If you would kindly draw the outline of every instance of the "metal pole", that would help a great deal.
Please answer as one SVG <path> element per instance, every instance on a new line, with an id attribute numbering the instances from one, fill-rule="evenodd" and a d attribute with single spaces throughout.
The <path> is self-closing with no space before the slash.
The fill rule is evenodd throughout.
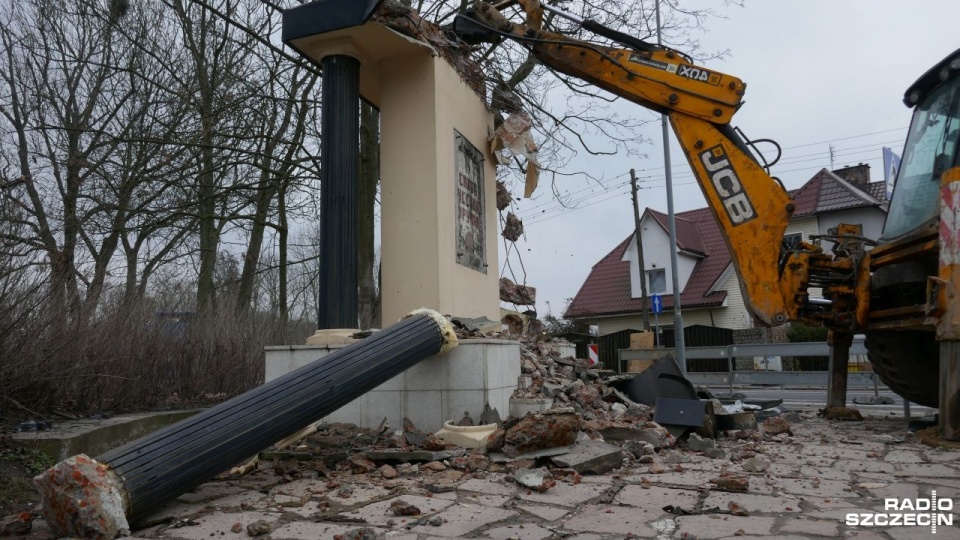
<path id="1" fill-rule="evenodd" d="M 953 340 L 941 340 L 940 345 L 940 376 L 939 399 L 939 425 L 942 439 L 960 442 L 960 350 L 958 346 L 960 342 Z"/>
<path id="2" fill-rule="evenodd" d="M 852 343 L 852 331 L 843 331 L 829 330 L 828 335 L 828 344 L 830 344 L 828 382 L 827 407 L 835 407 L 842 408 L 846 406 L 847 386 L 847 379 L 850 347 Z"/>
<path id="3" fill-rule="evenodd" d="M 112 538 L 162 505 L 282 439 L 294 434 L 426 358 L 456 346 L 456 335 L 450 323 L 435 311 L 419 310 L 395 325 L 203 412 L 103 454 L 94 460 L 82 454 L 61 462 L 34 480 L 42 495 L 44 519 L 59 537 Z"/>
<path id="4" fill-rule="evenodd" d="M 667 115 L 663 114 L 661 118 L 663 140 L 666 186 L 670 248 L 671 272 L 673 296 L 675 346 L 675 357 L 682 374 L 686 375 L 687 371 L 679 282 L 677 245 L 673 193 L 668 125 Z M 657 0 L 656 8 L 657 44 L 662 46 L 659 0 Z"/>
<path id="5" fill-rule="evenodd" d="M 319 287 L 318 329 L 358 328 L 358 239 L 359 217 L 359 96 L 360 62 L 355 58 L 343 54 L 324 57 L 321 63 L 323 72 L 322 84 L 321 155 L 320 264 Z"/>

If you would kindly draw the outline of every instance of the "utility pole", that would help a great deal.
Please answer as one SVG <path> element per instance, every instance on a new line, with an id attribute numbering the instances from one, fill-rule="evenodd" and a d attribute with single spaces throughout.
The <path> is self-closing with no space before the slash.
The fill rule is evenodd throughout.
<path id="1" fill-rule="evenodd" d="M 638 257 L 639 276 L 641 291 L 643 327 L 644 331 L 649 331 L 649 317 L 647 305 L 647 292 L 645 270 L 645 265 L 642 244 L 639 207 L 637 190 L 638 192 L 637 180 L 635 170 L 631 168 L 630 172 L 635 225 L 635 240 Z"/>
<path id="2" fill-rule="evenodd" d="M 670 247 L 671 274 L 673 293 L 675 350 L 675 357 L 682 375 L 686 375 L 687 371 L 685 351 L 684 332 L 681 310 L 680 288 L 679 283 L 676 226 L 674 207 L 668 128 L 668 119 L 666 114 L 662 114 L 662 124 L 668 216 Z M 656 1 L 656 9 L 657 43 L 662 46 L 660 11 L 660 1 Z"/>

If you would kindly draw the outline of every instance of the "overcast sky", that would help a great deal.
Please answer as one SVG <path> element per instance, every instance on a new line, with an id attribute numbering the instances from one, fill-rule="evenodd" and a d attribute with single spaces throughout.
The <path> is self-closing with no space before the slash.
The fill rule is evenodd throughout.
<path id="1" fill-rule="evenodd" d="M 742 78 L 748 85 L 744 105 L 732 122 L 752 138 L 773 138 L 784 148 L 783 159 L 772 171 L 791 189 L 797 188 L 822 168 L 831 168 L 830 150 L 833 146 L 834 168 L 863 162 L 871 164 L 872 181 L 882 180 L 881 147 L 887 146 L 900 153 L 911 113 L 901 102 L 905 89 L 932 65 L 960 47 L 956 29 L 960 16 L 960 0 L 887 1 L 883 0 L 745 0 L 745 6 L 716 7 L 722 2 L 701 0 L 682 5 L 711 6 L 726 18 L 709 21 L 709 32 L 699 36 L 704 51 L 730 49 L 730 57 L 704 66 Z M 592 266 L 634 230 L 628 170 L 634 168 L 641 179 L 640 206 L 667 212 L 660 126 L 656 122 L 640 134 L 656 142 L 645 149 L 646 160 L 621 156 L 577 156 L 569 169 L 588 170 L 606 179 L 606 191 L 581 179 L 559 180 L 561 190 L 572 194 L 576 209 L 563 209 L 551 200 L 550 190 L 541 188 L 535 199 L 518 202 L 516 209 L 525 223 L 526 235 L 517 244 L 528 284 L 538 288 L 538 314 L 561 314 L 567 298 L 575 296 Z M 675 208 L 679 212 L 707 205 L 671 132 Z M 618 110 L 650 119 L 650 114 L 624 100 Z M 519 280 L 524 280 L 520 263 L 513 255 L 510 266 Z"/>

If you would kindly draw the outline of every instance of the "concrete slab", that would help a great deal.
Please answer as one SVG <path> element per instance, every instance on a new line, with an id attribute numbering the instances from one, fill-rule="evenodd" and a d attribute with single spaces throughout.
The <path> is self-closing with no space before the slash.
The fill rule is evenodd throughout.
<path id="1" fill-rule="evenodd" d="M 893 464 L 880 461 L 874 461 L 869 458 L 861 460 L 848 460 L 844 459 L 838 460 L 831 466 L 833 469 L 845 472 L 852 472 L 893 473 L 896 467 Z"/>
<path id="2" fill-rule="evenodd" d="M 851 480 L 851 473 L 846 471 L 840 470 L 833 468 L 806 466 L 802 466 L 799 471 L 798 477 L 814 477 L 831 480 L 838 480 L 848 482 Z M 790 475 L 780 475 L 783 476 L 792 476 Z"/>
<path id="3" fill-rule="evenodd" d="M 918 477 L 941 478 L 954 478 L 960 475 L 960 469 L 946 464 L 933 464 L 917 463 L 915 464 L 899 464 L 897 472 L 893 474 L 900 477 L 913 476 Z"/>
<path id="4" fill-rule="evenodd" d="M 552 537 L 554 532 L 537 525 L 536 524 L 523 524 L 511 525 L 489 529 L 483 532 L 483 537 L 499 540 L 540 540 Z"/>
<path id="5" fill-rule="evenodd" d="M 251 524 L 259 520 L 263 520 L 273 525 L 281 515 L 274 513 L 248 512 L 214 512 L 192 520 L 198 524 L 175 528 L 168 528 L 163 531 L 163 538 L 190 540 L 208 540 L 212 537 L 230 539 L 239 539 L 248 538 L 246 529 L 247 525 Z M 231 531 L 235 524 L 240 524 L 242 532 L 236 533 Z"/>
<path id="6" fill-rule="evenodd" d="M 647 521 L 651 521 L 666 513 L 662 508 L 668 505 L 676 506 L 688 511 L 694 510 L 698 501 L 698 491 L 652 486 L 646 489 L 638 485 L 628 485 L 623 487 L 614 499 L 612 503 L 635 507 L 642 513 L 646 514 Z"/>
<path id="7" fill-rule="evenodd" d="M 458 491 L 468 491 L 488 494 L 513 496 L 517 491 L 518 487 L 514 484 L 505 482 L 505 475 L 493 475 L 484 479 L 470 479 L 458 486 Z"/>
<path id="8" fill-rule="evenodd" d="M 522 505 L 517 505 L 516 508 L 533 515 L 548 522 L 556 521 L 567 515 L 570 511 L 570 509 L 544 505 L 528 504 L 524 504 Z"/>
<path id="9" fill-rule="evenodd" d="M 884 455 L 883 460 L 887 462 L 898 463 L 922 463 L 926 461 L 921 455 L 920 452 L 911 450 L 892 450 Z"/>
<path id="10" fill-rule="evenodd" d="M 606 489 L 603 485 L 579 484 L 574 485 L 563 482 L 558 482 L 556 486 L 543 493 L 529 491 L 523 492 L 518 496 L 522 501 L 549 504 L 567 507 L 576 507 L 602 495 Z"/>
<path id="11" fill-rule="evenodd" d="M 656 532 L 647 522 L 648 516 L 644 514 L 638 514 L 636 508 L 605 505 L 585 505 L 580 511 L 563 521 L 563 527 L 568 530 L 576 532 L 586 532 L 625 535 L 631 534 L 641 538 L 651 538 L 656 536 Z"/>
<path id="12" fill-rule="evenodd" d="M 420 525 L 413 528 L 414 532 L 447 538 L 461 538 L 480 528 L 488 526 L 511 518 L 518 513 L 514 511 L 498 508 L 494 508 L 477 505 L 461 504 L 457 503 L 436 515 L 444 521 L 442 525 L 438 527 L 429 525 Z"/>
<path id="13" fill-rule="evenodd" d="M 835 521 L 827 521 L 803 519 L 791 519 L 783 523 L 779 528 L 780 533 L 803 535 L 805 537 L 817 536 L 832 537 L 840 536 L 840 529 L 839 524 Z"/>
<path id="14" fill-rule="evenodd" d="M 463 493 L 458 495 L 457 500 L 460 502 L 468 504 L 475 504 L 494 507 L 503 507 L 506 502 L 512 499 L 512 496 L 494 495 L 489 495 L 474 493 Z"/>
<path id="15" fill-rule="evenodd" d="M 770 535 L 775 523 L 775 519 L 768 517 L 754 517 L 724 516 L 713 514 L 715 515 L 682 516 L 677 518 L 678 529 L 672 537 L 676 538 L 694 537 L 700 539 L 710 539 L 731 536 L 739 536 L 737 532 L 742 530 L 744 535 Z"/>
<path id="16" fill-rule="evenodd" d="M 386 533 L 386 529 L 374 527 L 364 524 L 345 524 L 333 523 L 297 521 L 279 527 L 267 537 L 270 540 L 314 540 L 324 538 L 334 538 L 336 535 L 345 534 L 353 530 L 361 528 L 369 528 L 373 530 L 378 534 Z"/>
<path id="17" fill-rule="evenodd" d="M 798 479 L 782 478 L 780 481 L 784 491 L 791 494 L 827 497 L 846 497 L 857 496 L 852 491 L 848 482 L 833 480 Z"/>
<path id="18" fill-rule="evenodd" d="M 58 461 L 80 454 L 95 456 L 196 414 L 200 409 L 127 414 L 100 419 L 82 419 L 55 423 L 53 429 L 36 432 L 21 432 L 10 434 L 14 441 L 28 445 L 41 451 Z"/>
<path id="19" fill-rule="evenodd" d="M 384 501 L 373 503 L 351 511 L 341 513 L 342 516 L 363 520 L 370 524 L 389 528 L 388 522 L 397 526 L 423 517 L 441 512 L 454 504 L 452 501 L 415 495 L 402 495 Z M 391 503 L 398 500 L 413 505 L 420 509 L 421 515 L 412 517 L 396 516 L 390 510 Z"/>
<path id="20" fill-rule="evenodd" d="M 937 528 L 936 535 L 932 534 L 929 527 L 892 527 L 884 531 L 894 540 L 915 540 L 921 538 L 927 539 L 928 538 L 936 540 L 960 540 L 960 527 L 941 527 Z"/>
<path id="21" fill-rule="evenodd" d="M 746 493 L 736 493 L 713 491 L 706 498 L 703 505 L 704 509 L 716 507 L 726 511 L 730 502 L 735 502 L 749 511 L 751 515 L 758 513 L 762 514 L 771 513 L 783 514 L 792 512 L 797 513 L 801 512 L 800 499 L 791 499 L 780 496 L 774 496 Z"/>

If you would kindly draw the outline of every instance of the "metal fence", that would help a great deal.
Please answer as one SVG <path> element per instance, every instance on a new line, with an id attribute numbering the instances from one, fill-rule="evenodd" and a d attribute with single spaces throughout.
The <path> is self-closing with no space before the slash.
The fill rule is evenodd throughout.
<path id="1" fill-rule="evenodd" d="M 685 347 L 688 367 L 694 365 L 694 361 L 711 360 L 710 364 L 720 368 L 712 370 L 688 370 L 687 377 L 693 384 L 709 386 L 730 386 L 731 392 L 734 385 L 823 386 L 827 384 L 828 374 L 826 370 L 816 371 L 784 370 L 785 359 L 812 357 L 829 357 L 831 347 L 825 342 L 800 342 L 796 343 L 762 343 L 707 347 Z M 867 352 L 862 337 L 858 336 L 851 347 L 848 374 L 848 387 L 876 387 L 880 384 L 866 357 Z M 623 372 L 624 362 L 640 360 L 655 360 L 667 354 L 675 354 L 675 350 L 667 348 L 633 350 L 625 349 L 619 351 L 618 371 Z"/>

